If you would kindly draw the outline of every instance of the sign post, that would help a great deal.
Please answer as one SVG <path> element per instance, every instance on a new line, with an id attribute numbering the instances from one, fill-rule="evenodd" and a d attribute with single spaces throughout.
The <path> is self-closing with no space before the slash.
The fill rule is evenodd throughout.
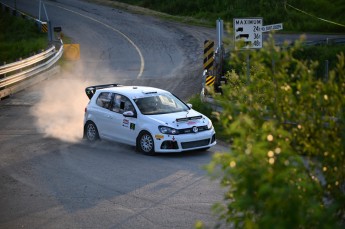
<path id="1" fill-rule="evenodd" d="M 42 24 L 41 17 L 41 7 L 42 5 L 45 13 L 45 14 L 47 22 L 47 26 L 48 26 L 47 30 L 48 34 L 48 38 L 49 42 L 52 42 L 53 38 L 53 31 L 52 26 L 50 21 L 45 7 L 44 2 L 43 2 L 40 0 L 39 5 L 39 20 Z"/>

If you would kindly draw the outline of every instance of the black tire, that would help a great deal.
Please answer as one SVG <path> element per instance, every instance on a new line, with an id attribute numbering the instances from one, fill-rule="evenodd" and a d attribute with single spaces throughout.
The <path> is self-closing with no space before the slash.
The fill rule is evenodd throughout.
<path id="1" fill-rule="evenodd" d="M 141 152 L 146 155 L 150 155 L 151 156 L 155 155 L 154 146 L 154 140 L 150 133 L 146 131 L 142 131 L 139 135 L 137 139 L 137 149 Z"/>
<path id="2" fill-rule="evenodd" d="M 89 121 L 85 124 L 85 135 L 86 139 L 90 142 L 94 142 L 100 139 L 97 127 L 96 126 L 93 122 Z"/>

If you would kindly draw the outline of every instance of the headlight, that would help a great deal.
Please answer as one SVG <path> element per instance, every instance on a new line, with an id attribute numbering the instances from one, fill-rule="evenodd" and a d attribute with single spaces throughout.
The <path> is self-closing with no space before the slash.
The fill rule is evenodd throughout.
<path id="1" fill-rule="evenodd" d="M 213 122 L 209 121 L 207 126 L 208 130 L 211 130 L 213 127 L 212 123 Z"/>
<path id="2" fill-rule="evenodd" d="M 164 126 L 159 126 L 158 128 L 161 133 L 163 134 L 167 134 L 176 135 L 178 134 L 178 130 L 175 129 L 170 127 Z"/>

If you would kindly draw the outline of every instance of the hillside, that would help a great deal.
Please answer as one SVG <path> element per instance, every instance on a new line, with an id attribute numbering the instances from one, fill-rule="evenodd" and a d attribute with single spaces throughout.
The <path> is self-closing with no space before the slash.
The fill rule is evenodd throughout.
<path id="1" fill-rule="evenodd" d="M 345 0 L 305 0 L 301 1 L 297 0 L 235 0 L 231 1 L 217 0 L 195 0 L 191 1 L 179 0 L 170 1 L 152 0 L 119 0 L 117 1 L 140 6 L 167 13 L 172 15 L 189 16 L 208 21 L 212 26 L 217 18 L 221 18 L 226 21 L 232 22 L 233 18 L 240 17 L 264 17 L 264 24 L 284 23 L 284 30 L 291 31 L 345 33 L 345 19 L 343 15 L 345 11 Z"/>

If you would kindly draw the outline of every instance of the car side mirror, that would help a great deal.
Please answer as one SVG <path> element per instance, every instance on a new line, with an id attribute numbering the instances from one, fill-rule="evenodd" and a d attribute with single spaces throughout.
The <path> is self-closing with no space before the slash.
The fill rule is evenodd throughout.
<path id="1" fill-rule="evenodd" d="M 193 105 L 191 103 L 187 103 L 187 106 L 190 108 L 192 108 Z"/>
<path id="2" fill-rule="evenodd" d="M 123 116 L 126 117 L 135 117 L 135 115 L 133 111 L 125 111 L 127 112 L 123 112 Z"/>

